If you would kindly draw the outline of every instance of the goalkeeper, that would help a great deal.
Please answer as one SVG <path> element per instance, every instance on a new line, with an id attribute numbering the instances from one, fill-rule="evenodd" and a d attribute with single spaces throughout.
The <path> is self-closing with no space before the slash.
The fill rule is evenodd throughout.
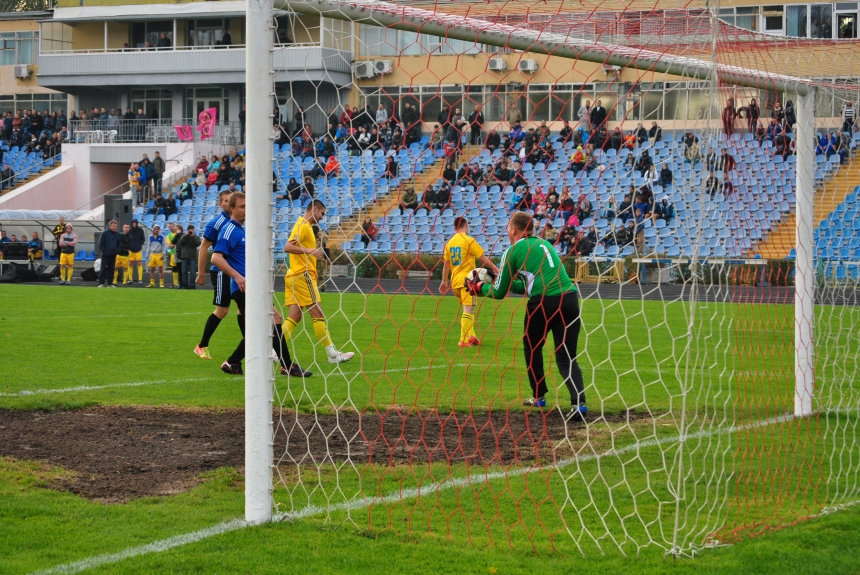
<path id="1" fill-rule="evenodd" d="M 529 380 L 534 395 L 523 402 L 524 406 L 545 407 L 547 390 L 542 351 L 548 332 L 552 330 L 556 351 L 556 362 L 571 397 L 572 417 L 583 418 L 587 412 L 582 372 L 576 360 L 578 338 L 581 325 L 577 288 L 570 279 L 552 245 L 534 235 L 532 217 L 523 212 L 514 212 L 506 229 L 512 245 L 503 254 L 500 264 L 501 271 L 493 284 L 483 283 L 477 277 L 467 282 L 467 289 L 474 295 L 503 299 L 510 292 L 524 294 L 529 298 L 524 323 L 523 346 Z"/>
<path id="2" fill-rule="evenodd" d="M 473 347 L 481 344 L 474 330 L 474 310 L 476 303 L 476 297 L 468 292 L 465 286 L 465 280 L 475 267 L 476 258 L 480 260 L 482 265 L 498 274 L 499 270 L 491 260 L 485 255 L 485 251 L 475 239 L 469 236 L 469 225 L 467 219 L 463 217 L 456 217 L 453 222 L 455 234 L 445 245 L 443 256 L 444 260 L 440 293 L 444 296 L 451 288 L 463 307 L 460 338 L 458 343 L 459 347 Z M 450 286 L 448 282 L 449 272 L 451 276 Z"/>

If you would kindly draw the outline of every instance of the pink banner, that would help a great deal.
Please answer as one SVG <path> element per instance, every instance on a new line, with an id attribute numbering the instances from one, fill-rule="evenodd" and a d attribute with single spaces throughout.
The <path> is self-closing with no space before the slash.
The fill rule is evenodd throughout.
<path id="1" fill-rule="evenodd" d="M 217 108 L 213 107 L 202 111 L 199 115 L 197 129 L 200 133 L 201 140 L 205 140 L 213 137 L 215 127 L 217 120 Z"/>
<path id="2" fill-rule="evenodd" d="M 176 125 L 174 126 L 178 139 L 181 141 L 193 141 L 193 136 L 192 127 L 189 125 Z"/>

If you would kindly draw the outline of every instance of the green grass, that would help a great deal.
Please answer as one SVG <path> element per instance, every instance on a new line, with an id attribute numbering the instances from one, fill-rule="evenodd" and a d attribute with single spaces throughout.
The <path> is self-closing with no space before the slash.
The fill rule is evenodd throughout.
<path id="1" fill-rule="evenodd" d="M 792 565 L 809 565 L 815 548 L 828 549 L 828 572 L 860 572 L 855 553 L 860 512 L 848 511 L 748 541 L 744 538 L 815 514 L 826 505 L 858 499 L 858 383 L 851 374 L 858 352 L 857 309 L 821 308 L 818 313 L 819 406 L 853 408 L 808 422 L 757 422 L 792 411 L 793 307 L 591 300 L 582 303 L 584 329 L 579 347 L 591 410 L 615 415 L 632 409 L 639 417 L 629 423 L 601 421 L 572 432 L 558 450 L 562 465 L 528 471 L 523 463 L 508 467 L 419 462 L 396 466 L 337 464 L 282 468 L 274 496 L 281 511 L 297 513 L 311 504 L 325 509 L 296 521 L 248 529 L 93 570 L 107 573 L 192 572 L 251 572 L 377 570 L 382 560 L 390 571 L 506 573 L 537 570 L 594 572 L 615 568 L 644 574 L 683 570 L 775 573 Z M 5 374 L 0 380 L 0 407 L 22 409 L 73 407 L 93 404 L 242 407 L 242 384 L 217 370 L 240 337 L 233 314 L 220 327 L 209 347 L 216 361 L 202 362 L 192 353 L 212 304 L 209 291 L 108 290 L 0 285 L 0 332 Z M 329 366 L 308 324 L 296 330 L 294 357 L 316 373 L 308 380 L 278 378 L 275 403 L 284 410 L 330 413 L 336 409 L 516 410 L 529 391 L 520 348 L 523 300 L 483 301 L 477 316 L 482 348 L 461 350 L 456 346 L 459 324 L 455 300 L 446 298 L 325 293 L 322 298 L 335 344 L 362 357 L 342 366 Z M 45 488 L 60 470 L 4 459 L 0 463 L 0 533 L 0 572 L 26 572 L 150 542 L 242 516 L 241 476 L 221 469 L 192 491 L 175 497 L 138 500 L 122 505 L 103 505 Z M 741 542 L 735 548 L 706 550 L 696 562 L 665 560 L 662 550 L 672 545 L 676 508 L 681 519 L 678 544 L 685 548 L 711 538 Z M 550 362 L 552 403 L 566 404 L 566 391 Z M 689 439 L 678 443 L 682 422 Z M 368 498 L 396 495 L 393 499 L 371 502 Z"/>

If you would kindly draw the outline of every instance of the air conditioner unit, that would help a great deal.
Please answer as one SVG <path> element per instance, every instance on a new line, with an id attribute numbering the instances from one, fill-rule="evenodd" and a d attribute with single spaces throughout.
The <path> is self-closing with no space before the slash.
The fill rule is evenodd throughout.
<path id="1" fill-rule="evenodd" d="M 28 78 L 31 73 L 30 66 L 25 64 L 15 65 L 13 71 L 14 77 L 19 79 Z"/>
<path id="2" fill-rule="evenodd" d="M 376 75 L 376 71 L 373 62 L 365 61 L 363 62 L 356 62 L 354 65 L 354 74 L 356 78 L 371 78 Z"/>
<path id="3" fill-rule="evenodd" d="M 393 69 L 393 62 L 390 60 L 376 60 L 373 61 L 377 74 L 385 74 L 390 73 Z"/>
<path id="4" fill-rule="evenodd" d="M 508 68 L 505 60 L 501 58 L 489 58 L 488 69 L 491 71 L 504 71 Z"/>
<path id="5" fill-rule="evenodd" d="M 619 66 L 615 65 L 608 65 L 604 64 L 603 63 L 602 68 L 605 74 L 620 73 L 621 69 Z"/>
<path id="6" fill-rule="evenodd" d="M 533 73 L 538 70 L 537 61 L 530 59 L 525 59 L 519 61 L 518 65 L 519 71 L 524 72 Z"/>

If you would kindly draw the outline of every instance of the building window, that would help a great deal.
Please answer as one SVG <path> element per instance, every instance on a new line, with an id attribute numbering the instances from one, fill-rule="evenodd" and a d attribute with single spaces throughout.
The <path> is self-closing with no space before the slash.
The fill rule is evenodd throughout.
<path id="1" fill-rule="evenodd" d="M 832 4 L 813 4 L 810 10 L 810 37 L 814 38 L 829 39 L 833 38 L 832 27 L 833 29 L 832 14 Z"/>
<path id="2" fill-rule="evenodd" d="M 360 25 L 359 30 L 360 49 L 358 53 L 362 56 L 385 56 L 438 54 L 447 55 L 476 54 L 481 52 L 481 45 L 472 42 L 426 35 L 414 32 L 391 29 L 368 25 Z"/>
<path id="3" fill-rule="evenodd" d="M 201 19 L 199 20 L 188 20 L 188 45 L 193 46 L 212 46 L 221 44 L 223 30 L 230 30 L 230 19 Z"/>
<path id="4" fill-rule="evenodd" d="M 132 22 L 132 39 L 131 46 L 135 48 L 144 48 L 146 43 L 149 42 L 151 47 L 156 47 L 160 38 L 160 33 L 165 33 L 167 37 L 171 42 L 174 47 L 173 28 L 173 22 L 165 20 L 157 20 L 150 22 Z"/>
<path id="5" fill-rule="evenodd" d="M 39 39 L 39 32 L 28 31 L 26 32 L 16 32 L 0 33 L 0 65 L 29 64 L 35 63 L 36 49 L 36 45 Z"/>
<path id="6" fill-rule="evenodd" d="M 43 113 L 47 110 L 53 113 L 62 110 L 68 116 L 67 101 L 67 95 L 63 93 L 55 94 L 30 94 L 8 95 L 0 95 L 0 114 L 4 114 L 7 112 L 16 112 L 26 110 L 37 110 Z"/>
<path id="7" fill-rule="evenodd" d="M 139 110 L 143 110 L 148 119 L 169 119 L 173 117 L 172 110 L 172 92 L 168 90 L 133 90 L 131 93 L 130 103 L 133 113 L 137 114 Z"/>

